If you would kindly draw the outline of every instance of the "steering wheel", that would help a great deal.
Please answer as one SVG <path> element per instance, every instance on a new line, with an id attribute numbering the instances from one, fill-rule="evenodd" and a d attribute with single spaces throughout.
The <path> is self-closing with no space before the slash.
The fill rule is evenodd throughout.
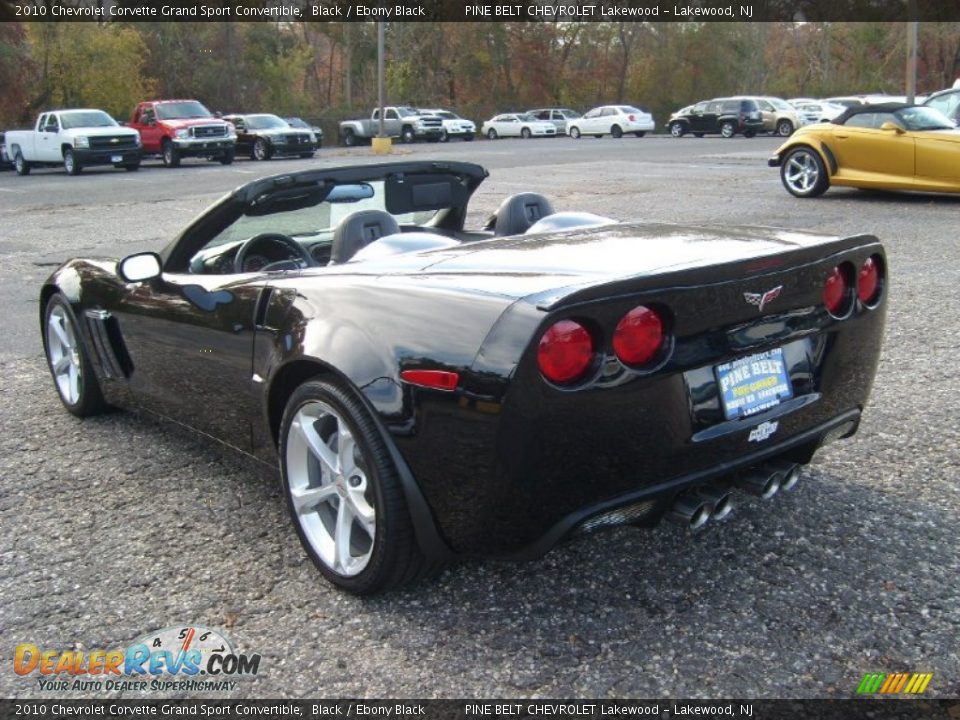
<path id="1" fill-rule="evenodd" d="M 292 260 L 300 267 L 308 267 L 314 264 L 313 260 L 306 248 L 289 236 L 278 233 L 262 233 L 251 238 L 240 246 L 234 260 L 234 272 L 239 273 L 253 272 L 261 270 L 265 267 L 278 261 Z M 284 258 L 267 257 L 268 262 L 262 267 L 251 270 L 246 268 L 247 262 L 259 247 L 266 248 L 272 246 L 282 246 L 285 252 Z"/>

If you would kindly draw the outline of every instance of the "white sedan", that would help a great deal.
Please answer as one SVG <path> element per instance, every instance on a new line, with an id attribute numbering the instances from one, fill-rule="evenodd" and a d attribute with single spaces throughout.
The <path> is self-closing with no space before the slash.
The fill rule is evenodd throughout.
<path id="1" fill-rule="evenodd" d="M 821 101 L 811 100 L 803 102 L 793 102 L 791 103 L 803 120 L 808 124 L 823 122 L 828 122 L 848 109 L 841 105 L 837 105 Z"/>
<path id="2" fill-rule="evenodd" d="M 575 140 L 582 135 L 593 135 L 597 137 L 608 134 L 615 138 L 619 138 L 625 133 L 632 133 L 639 137 L 643 137 L 645 133 L 654 130 L 655 124 L 652 115 L 635 107 L 623 105 L 610 105 L 595 108 L 587 112 L 580 118 L 568 121 L 567 126 L 567 134 Z"/>
<path id="3" fill-rule="evenodd" d="M 556 136 L 557 132 L 556 126 L 551 122 L 538 120 L 528 113 L 507 113 L 498 115 L 482 124 L 481 133 L 492 140 L 502 137 L 523 137 L 521 138 Z"/>

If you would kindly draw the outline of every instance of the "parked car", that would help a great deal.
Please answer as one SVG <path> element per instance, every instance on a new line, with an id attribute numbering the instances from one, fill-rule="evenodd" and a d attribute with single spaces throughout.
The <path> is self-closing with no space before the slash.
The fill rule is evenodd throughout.
<path id="1" fill-rule="evenodd" d="M 934 108 L 956 123 L 960 123 L 960 89 L 951 89 L 935 93 L 925 100 L 923 104 L 928 107 Z"/>
<path id="2" fill-rule="evenodd" d="M 236 135 L 231 125 L 216 117 L 201 103 L 195 100 L 158 100 L 139 103 L 134 110 L 129 125 L 140 133 L 144 154 L 160 156 L 164 165 L 169 168 L 178 167 L 183 157 L 197 157 L 216 160 L 225 165 L 234 162 Z"/>
<path id="3" fill-rule="evenodd" d="M 607 133 L 616 139 L 627 133 L 632 133 L 638 137 L 643 137 L 646 133 L 654 130 L 655 124 L 652 115 L 636 107 L 624 105 L 609 105 L 593 108 L 581 117 L 567 122 L 567 132 L 571 138 L 577 139 L 583 135 L 592 135 L 599 138 Z"/>
<path id="4" fill-rule="evenodd" d="M 481 133 L 492 140 L 502 137 L 520 137 L 524 138 L 539 137 L 552 137 L 557 135 L 556 126 L 551 122 L 538 120 L 528 113 L 504 113 L 494 117 L 482 124 Z"/>
<path id="5" fill-rule="evenodd" d="M 12 159 L 8 156 L 5 141 L 5 133 L 0 131 L 0 169 L 8 169 L 13 167 Z"/>
<path id="6" fill-rule="evenodd" d="M 853 107 L 829 123 L 803 127 L 770 158 L 769 166 L 780 167 L 781 180 L 786 190 L 796 197 L 806 198 L 821 195 L 832 185 L 885 190 L 909 190 L 960 193 L 960 137 L 954 122 L 932 107 L 891 103 Z"/>
<path id="7" fill-rule="evenodd" d="M 505 198 L 487 231 L 464 227 L 470 199 L 488 173 L 478 165 L 444 160 L 318 168 L 254 180 L 219 200 L 158 253 L 140 251 L 121 260 L 73 259 L 56 269 L 39 290 L 40 332 L 53 384 L 67 412 L 88 417 L 117 404 L 157 413 L 224 442 L 280 474 L 285 505 L 306 553 L 329 582 L 354 594 L 383 591 L 426 576 L 455 556 L 537 557 L 568 536 L 617 524 L 652 525 L 665 518 L 693 528 L 730 512 L 734 487 L 765 498 L 793 485 L 821 447 L 857 432 L 878 364 L 886 309 L 886 261 L 882 243 L 866 233 L 842 238 L 787 229 L 620 223 L 585 213 L 556 212 L 547 198 L 528 191 Z M 135 552 L 143 539 L 131 532 L 129 548 L 111 547 L 113 553 Z M 123 418 L 111 422 L 111 432 L 123 432 Z"/>
<path id="8" fill-rule="evenodd" d="M 567 134 L 567 125 L 569 121 L 574 120 L 581 117 L 581 114 L 571 109 L 563 108 L 542 108 L 526 111 L 531 115 L 537 119 L 543 121 L 551 122 L 555 125 L 558 134 Z"/>
<path id="9" fill-rule="evenodd" d="M 849 108 L 859 106 L 865 104 L 864 96 L 835 96 L 826 98 L 823 101 L 831 104 L 843 106 L 845 108 Z"/>
<path id="10" fill-rule="evenodd" d="M 811 101 L 794 101 L 791 103 L 803 121 L 803 125 L 824 122 L 829 122 L 843 113 L 846 109 L 844 106 L 831 104 L 826 102 L 809 100 Z"/>
<path id="11" fill-rule="evenodd" d="M 255 160 L 268 160 L 275 156 L 289 156 L 296 155 L 302 158 L 309 158 L 314 156 L 317 146 L 314 133 L 310 129 L 298 130 L 292 127 L 284 119 L 272 114 L 232 114 L 222 118 L 232 124 L 237 135 L 236 152 L 242 155 L 247 155 Z"/>
<path id="12" fill-rule="evenodd" d="M 460 138 L 466 141 L 472 141 L 476 133 L 476 126 L 472 121 L 462 118 L 458 115 L 450 110 L 438 109 L 420 109 L 419 112 L 426 117 L 436 117 L 441 119 L 442 123 L 442 130 L 440 138 L 440 142 L 446 142 L 453 138 Z"/>
<path id="13" fill-rule="evenodd" d="M 783 99 L 775 97 L 764 96 L 755 98 L 760 109 L 764 122 L 764 130 L 770 133 L 774 133 L 782 137 L 788 137 L 799 127 L 804 124 L 797 110 Z"/>
<path id="14" fill-rule="evenodd" d="M 322 127 L 318 125 L 312 125 L 298 117 L 287 117 L 283 119 L 292 127 L 299 130 L 310 130 L 314 135 L 316 149 L 321 149 L 324 135 Z"/>
<path id="15" fill-rule="evenodd" d="M 40 113 L 32 130 L 6 132 L 4 143 L 19 175 L 28 175 L 33 167 L 63 166 L 68 175 L 77 175 L 86 167 L 98 165 L 111 165 L 131 171 L 139 169 L 141 158 L 141 139 L 136 130 L 120 126 L 110 115 L 100 109 L 71 109 Z"/>
<path id="16" fill-rule="evenodd" d="M 388 137 L 398 138 L 404 143 L 412 143 L 419 140 L 440 141 L 444 124 L 440 118 L 421 114 L 414 108 L 403 106 L 386 106 L 384 110 L 384 132 Z M 347 120 L 340 123 L 339 128 L 341 138 L 344 145 L 351 146 L 368 141 L 379 134 L 380 116 L 379 108 L 374 108 L 369 119 Z"/>
<path id="17" fill-rule="evenodd" d="M 675 115 L 669 123 L 668 128 L 672 136 L 679 138 L 688 133 L 692 133 L 696 137 L 702 137 L 707 134 L 719 134 L 728 139 L 739 133 L 748 138 L 754 137 L 756 133 L 763 130 L 764 124 L 760 109 L 756 101 L 751 99 L 720 98 L 709 101 L 702 101 L 692 106 L 687 113 Z"/>

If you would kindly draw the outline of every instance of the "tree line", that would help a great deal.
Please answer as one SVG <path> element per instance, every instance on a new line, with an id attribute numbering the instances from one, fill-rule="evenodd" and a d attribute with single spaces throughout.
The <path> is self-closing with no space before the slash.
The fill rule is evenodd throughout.
<path id="1" fill-rule="evenodd" d="M 386 82 L 388 103 L 449 107 L 479 122 L 498 112 L 542 106 L 563 106 L 582 110 L 612 101 L 633 104 L 653 112 L 659 125 L 674 110 L 698 100 L 732 94 L 765 94 L 786 97 L 885 92 L 905 94 L 906 23 L 674 23 L 544 22 L 394 23 L 386 24 Z M 71 23 L 0 23 L 0 128 L 28 123 L 38 111 L 51 107 L 99 106 L 123 121 L 137 102 L 152 97 L 199 99 L 217 112 L 274 112 L 328 123 L 367 112 L 376 102 L 376 23 L 268 22 L 181 23 L 141 22 Z M 960 74 L 960 23 L 920 23 L 918 49 L 918 93 L 950 86 Z"/>

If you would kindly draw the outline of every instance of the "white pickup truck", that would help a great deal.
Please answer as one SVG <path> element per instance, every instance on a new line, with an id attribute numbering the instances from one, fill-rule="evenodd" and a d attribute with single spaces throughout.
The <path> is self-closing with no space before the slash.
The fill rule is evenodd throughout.
<path id="1" fill-rule="evenodd" d="M 388 137 L 399 137 L 402 143 L 410 143 L 423 139 L 434 142 L 440 141 L 444 122 L 438 117 L 423 115 L 414 108 L 402 106 L 389 106 L 384 108 L 384 131 Z M 377 136 L 379 132 L 379 108 L 375 108 L 368 119 L 342 121 L 339 125 L 340 136 L 344 145 L 353 146 Z"/>
<path id="2" fill-rule="evenodd" d="M 121 126 L 105 111 L 94 109 L 72 109 L 44 112 L 39 115 L 33 130 L 7 131 L 4 140 L 7 154 L 12 160 L 18 175 L 28 175 L 32 167 L 63 165 L 69 175 L 78 175 L 85 166 L 112 164 L 130 171 L 137 170 L 140 166 L 142 147 L 139 133 L 134 129 Z"/>

